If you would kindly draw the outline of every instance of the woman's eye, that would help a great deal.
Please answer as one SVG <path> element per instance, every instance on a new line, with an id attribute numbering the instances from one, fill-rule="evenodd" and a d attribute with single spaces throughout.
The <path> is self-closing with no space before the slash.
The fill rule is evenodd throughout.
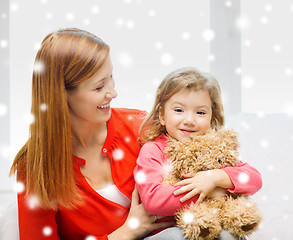
<path id="1" fill-rule="evenodd" d="M 99 91 L 104 87 L 104 86 L 99 86 L 101 87 L 98 87 L 94 90 Z"/>

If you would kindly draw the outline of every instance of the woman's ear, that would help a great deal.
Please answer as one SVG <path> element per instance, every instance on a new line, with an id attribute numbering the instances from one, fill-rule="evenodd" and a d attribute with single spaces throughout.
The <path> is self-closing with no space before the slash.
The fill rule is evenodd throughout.
<path id="1" fill-rule="evenodd" d="M 163 109 L 161 105 L 159 108 L 159 119 L 162 126 L 165 126 L 165 122 L 164 118 Z"/>

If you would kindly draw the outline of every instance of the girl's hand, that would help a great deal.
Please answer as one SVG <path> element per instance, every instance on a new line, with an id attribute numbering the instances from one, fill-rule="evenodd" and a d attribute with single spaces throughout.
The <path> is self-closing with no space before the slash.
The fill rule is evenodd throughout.
<path id="1" fill-rule="evenodd" d="M 161 228 L 165 228 L 170 227 L 175 225 L 175 221 L 156 223 L 156 220 L 163 218 L 165 216 L 155 215 L 149 214 L 146 210 L 143 205 L 139 203 L 139 197 L 137 189 L 136 190 L 136 186 L 132 194 L 132 201 L 129 214 L 127 219 L 125 223 L 118 229 L 109 235 L 108 238 L 110 240 L 114 239 L 129 240 L 133 240 L 147 235 L 153 231 Z"/>
<path id="2" fill-rule="evenodd" d="M 196 203 L 197 204 L 201 203 L 207 195 L 211 192 L 217 187 L 216 182 L 211 170 L 208 171 L 203 171 L 199 172 L 194 176 L 193 176 L 189 174 L 184 174 L 183 177 L 187 179 L 185 179 L 175 184 L 175 186 L 182 186 L 182 187 L 174 192 L 175 196 L 188 192 L 185 196 L 180 199 L 181 202 L 184 202 L 190 199 L 199 193 L 199 197 Z"/>

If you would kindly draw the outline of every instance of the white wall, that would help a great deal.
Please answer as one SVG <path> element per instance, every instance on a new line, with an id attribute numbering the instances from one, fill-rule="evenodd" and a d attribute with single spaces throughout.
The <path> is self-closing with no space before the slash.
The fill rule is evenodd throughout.
<path id="1" fill-rule="evenodd" d="M 27 138 L 29 122 L 32 66 L 38 46 L 47 33 L 65 27 L 77 27 L 93 32 L 110 44 L 118 95 L 113 105 L 150 110 L 156 87 L 163 77 L 172 70 L 184 66 L 195 66 L 206 71 L 212 71 L 220 81 L 223 90 L 228 123 L 240 132 L 242 158 L 258 168 L 263 175 L 264 185 L 261 191 L 254 196 L 264 213 L 264 221 L 260 230 L 251 239 L 264 240 L 291 239 L 290 231 L 283 231 L 292 225 L 293 209 L 291 205 L 293 192 L 293 188 L 287 185 L 292 181 L 292 154 L 293 132 L 292 126 L 293 92 L 292 70 L 293 56 L 292 36 L 289 23 L 293 22 L 293 3 L 289 0 L 254 1 L 202 0 L 107 0 L 102 1 L 88 0 L 84 1 L 78 0 L 11 0 L 8 12 L 8 0 L 1 0 L 0 5 L 0 119 L 0 211 L 2 202 L 6 200 L 5 192 L 12 192 L 12 181 L 7 177 L 11 160 Z M 8 20 L 11 22 L 8 35 Z M 9 73 L 7 62 L 10 56 Z M 7 80 L 10 72 L 10 81 Z"/>

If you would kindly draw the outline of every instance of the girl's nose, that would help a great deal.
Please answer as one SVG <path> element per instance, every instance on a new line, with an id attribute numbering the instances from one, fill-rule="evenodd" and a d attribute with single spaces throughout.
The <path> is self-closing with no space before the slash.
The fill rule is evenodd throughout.
<path id="1" fill-rule="evenodd" d="M 184 119 L 183 123 L 187 125 L 195 125 L 195 120 L 193 115 L 191 114 L 187 114 Z"/>

